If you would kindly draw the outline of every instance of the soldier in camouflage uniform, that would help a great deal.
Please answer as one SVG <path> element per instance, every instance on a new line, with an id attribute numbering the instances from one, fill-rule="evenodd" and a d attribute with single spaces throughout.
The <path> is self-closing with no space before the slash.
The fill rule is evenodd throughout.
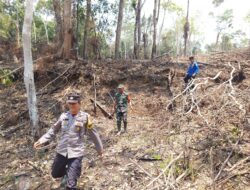
<path id="1" fill-rule="evenodd" d="M 118 91 L 115 95 L 114 113 L 116 113 L 117 125 L 118 131 L 118 135 L 122 134 L 121 133 L 121 123 L 123 120 L 124 128 L 124 132 L 127 132 L 127 115 L 128 105 L 129 103 L 131 107 L 131 104 L 130 97 L 124 90 L 124 85 L 120 84 L 118 87 Z"/>
<path id="2" fill-rule="evenodd" d="M 83 136 L 87 133 L 94 142 L 98 153 L 101 157 L 103 150 L 103 146 L 97 131 L 93 128 L 93 124 L 89 115 L 89 114 L 80 110 L 80 98 L 79 94 L 74 93 L 69 95 L 68 98 L 67 103 L 69 107 L 69 111 L 61 114 L 59 120 L 49 129 L 47 133 L 40 138 L 34 145 L 34 148 L 37 148 L 43 144 L 49 141 L 61 130 L 60 137 L 57 147 L 57 153 L 52 166 L 52 174 L 51 172 L 53 178 L 66 178 L 66 190 L 76 190 L 77 183 L 77 179 L 80 177 L 81 171 L 82 160 L 84 152 L 84 145 Z"/>

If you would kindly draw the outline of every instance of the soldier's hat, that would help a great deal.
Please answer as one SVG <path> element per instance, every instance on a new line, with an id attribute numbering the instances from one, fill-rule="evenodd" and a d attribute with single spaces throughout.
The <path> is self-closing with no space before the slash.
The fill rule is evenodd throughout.
<path id="1" fill-rule="evenodd" d="M 117 88 L 119 89 L 120 88 L 124 88 L 124 85 L 123 84 L 119 84 Z"/>
<path id="2" fill-rule="evenodd" d="M 68 95 L 67 99 L 67 103 L 80 103 L 81 98 L 80 95 L 81 94 L 76 93 L 72 93 Z"/>

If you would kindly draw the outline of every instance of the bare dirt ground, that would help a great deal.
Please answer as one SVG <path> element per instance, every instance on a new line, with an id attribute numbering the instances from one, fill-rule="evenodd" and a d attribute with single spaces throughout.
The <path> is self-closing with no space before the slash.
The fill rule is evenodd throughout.
<path id="1" fill-rule="evenodd" d="M 230 53 L 218 53 L 199 57 L 201 72 L 191 85 L 191 90 L 184 90 L 183 79 L 187 65 L 186 59 L 169 58 L 152 61 L 121 61 L 117 62 L 109 60 L 86 63 L 72 60 L 68 62 L 59 61 L 55 63 L 43 62 L 37 62 L 35 75 L 38 98 L 38 105 L 40 120 L 41 134 L 45 133 L 65 108 L 64 103 L 66 95 L 73 89 L 78 89 L 83 96 L 82 109 L 91 114 L 103 141 L 105 150 L 103 160 L 98 160 L 93 144 L 86 139 L 86 155 L 83 162 L 82 174 L 78 184 L 81 189 L 119 190 L 152 189 L 250 189 L 250 177 L 249 106 L 250 80 L 248 51 L 244 50 Z M 50 177 L 50 170 L 55 152 L 55 141 L 45 149 L 36 151 L 32 148 L 33 144 L 28 123 L 28 116 L 24 86 L 22 80 L 22 69 L 15 74 L 16 81 L 8 87 L 2 86 L 0 90 L 0 109 L 1 113 L 0 124 L 0 153 L 1 162 L 0 173 L 0 189 L 10 190 L 14 189 L 50 190 L 56 182 Z M 97 100 L 108 112 L 112 111 L 112 97 L 118 83 L 124 83 L 132 96 L 133 110 L 129 110 L 129 120 L 128 133 L 116 136 L 116 121 L 105 118 L 99 109 L 95 116 L 90 98 L 94 98 L 93 76 L 95 75 L 97 84 Z"/>

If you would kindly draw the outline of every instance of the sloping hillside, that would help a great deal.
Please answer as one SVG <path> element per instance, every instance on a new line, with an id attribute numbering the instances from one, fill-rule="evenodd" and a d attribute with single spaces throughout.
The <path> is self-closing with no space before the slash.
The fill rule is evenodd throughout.
<path id="1" fill-rule="evenodd" d="M 88 142 L 79 187 L 86 189 L 116 190 L 143 189 L 249 189 L 250 181 L 249 103 L 250 85 L 249 61 L 246 51 L 215 54 L 200 57 L 201 72 L 191 85 L 191 90 L 184 90 L 183 79 L 187 65 L 187 61 L 173 58 L 169 58 L 152 61 L 110 61 L 112 60 L 86 62 L 73 60 L 66 62 L 59 60 L 55 62 L 37 61 L 35 74 L 41 130 L 41 134 L 45 133 L 65 108 L 65 96 L 72 90 L 78 90 L 83 95 L 82 109 L 90 113 L 94 118 L 94 122 L 102 138 L 105 149 L 103 160 L 98 160 L 92 143 Z M 1 86 L 0 93 L 0 109 L 1 113 L 0 124 L 1 128 L 0 147 L 1 156 L 0 189 L 6 189 L 34 189 L 50 190 L 55 183 L 49 174 L 55 151 L 55 141 L 38 151 L 34 150 L 28 122 L 28 112 L 26 106 L 25 90 L 22 80 L 22 67 L 14 73 L 15 82 L 8 86 Z M 97 89 L 97 100 L 107 112 L 112 112 L 113 97 L 117 84 L 124 83 L 132 98 L 133 110 L 129 110 L 128 125 L 129 129 L 127 134 L 116 136 L 116 121 L 106 118 L 98 108 L 95 116 L 90 98 L 94 98 L 94 75 Z M 5 62 L 4 68 L 9 67 Z"/>

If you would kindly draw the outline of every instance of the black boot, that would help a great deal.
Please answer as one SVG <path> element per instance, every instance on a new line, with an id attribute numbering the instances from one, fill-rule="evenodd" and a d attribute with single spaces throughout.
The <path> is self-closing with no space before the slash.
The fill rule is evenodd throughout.
<path id="1" fill-rule="evenodd" d="M 127 122 L 124 122 L 124 132 L 127 133 Z"/>
<path id="2" fill-rule="evenodd" d="M 66 187 L 66 190 L 79 190 L 76 188 L 72 188 Z"/>
<path id="3" fill-rule="evenodd" d="M 117 135 L 120 135 L 121 133 L 121 121 L 117 121 L 117 127 L 118 131 Z"/>

